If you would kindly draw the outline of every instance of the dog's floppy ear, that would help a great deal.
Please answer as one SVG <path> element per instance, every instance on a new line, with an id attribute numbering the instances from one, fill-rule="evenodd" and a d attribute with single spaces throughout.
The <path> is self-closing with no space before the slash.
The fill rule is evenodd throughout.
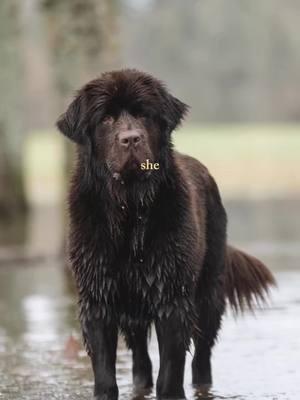
<path id="1" fill-rule="evenodd" d="M 80 91 L 68 107 L 65 113 L 61 115 L 56 123 L 56 125 L 60 132 L 66 136 L 73 141 L 79 144 L 84 144 L 86 141 L 86 137 L 88 133 L 88 129 L 87 102 L 86 95 L 84 91 Z"/>
<path id="2" fill-rule="evenodd" d="M 162 93 L 162 109 L 160 114 L 167 126 L 168 133 L 171 133 L 181 122 L 189 110 L 189 106 L 178 99 L 171 94 L 165 89 L 163 89 Z"/>

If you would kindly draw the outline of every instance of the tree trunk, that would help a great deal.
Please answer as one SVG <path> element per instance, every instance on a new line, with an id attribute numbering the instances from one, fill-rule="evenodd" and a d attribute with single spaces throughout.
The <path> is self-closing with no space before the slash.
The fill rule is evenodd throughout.
<path id="1" fill-rule="evenodd" d="M 74 91 L 89 80 L 96 77 L 105 69 L 115 67 L 119 60 L 119 51 L 116 39 L 117 31 L 116 23 L 119 0 L 66 0 L 62 1 L 56 0 L 44 0 L 42 9 L 47 30 L 49 48 L 54 68 L 54 78 L 58 99 L 57 103 L 59 107 L 58 114 L 64 110 Z M 69 172 L 72 159 L 72 146 L 66 144 L 66 168 Z"/>
<path id="2" fill-rule="evenodd" d="M 0 89 L 4 99 L 1 104 L 0 113 L 0 217 L 2 221 L 6 219 L 10 221 L 17 219 L 26 212 L 26 200 L 24 186 L 22 158 L 22 151 L 24 140 L 24 132 L 22 132 L 22 124 L 23 116 L 22 107 L 23 103 L 22 76 L 21 46 L 20 41 L 21 37 L 19 5 L 18 0 L 2 0 L 0 4 L 0 13 L 1 17 L 0 26 Z"/>
<path id="3" fill-rule="evenodd" d="M 65 110 L 75 90 L 91 79 L 97 76 L 106 69 L 115 67 L 118 61 L 119 54 L 116 37 L 116 21 L 118 0 L 44 0 L 42 9 L 48 38 L 48 45 L 53 65 L 54 79 L 56 89 L 58 110 L 57 115 Z M 71 143 L 65 141 L 65 178 L 67 183 L 72 168 L 74 147 Z M 67 226 L 67 215 L 65 212 L 65 226 Z"/>

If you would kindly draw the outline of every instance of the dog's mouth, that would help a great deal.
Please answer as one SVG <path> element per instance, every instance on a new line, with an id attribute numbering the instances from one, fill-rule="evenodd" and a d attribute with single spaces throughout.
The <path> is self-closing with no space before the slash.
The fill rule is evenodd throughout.
<path id="1" fill-rule="evenodd" d="M 141 168 L 142 161 L 139 158 L 135 157 L 130 157 L 124 164 L 120 172 L 121 177 L 125 180 L 131 180 L 142 179 L 145 175 L 143 170 Z"/>
<path id="2" fill-rule="evenodd" d="M 125 163 L 122 169 L 122 171 L 124 174 L 137 172 L 141 171 L 141 161 L 136 157 L 130 157 Z"/>
<path id="3" fill-rule="evenodd" d="M 145 163 L 144 157 L 140 158 L 135 155 L 132 155 L 126 159 L 123 163 L 118 163 L 118 165 L 115 165 L 115 168 L 112 168 L 113 177 L 115 180 L 126 181 L 143 180 L 147 178 L 151 175 L 151 171 L 143 169 L 143 166 Z"/>

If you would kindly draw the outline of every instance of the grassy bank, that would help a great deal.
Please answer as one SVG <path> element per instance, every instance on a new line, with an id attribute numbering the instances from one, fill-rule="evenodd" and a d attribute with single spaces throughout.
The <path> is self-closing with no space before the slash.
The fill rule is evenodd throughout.
<path id="1" fill-rule="evenodd" d="M 209 169 L 216 179 L 224 196 L 231 197 L 271 197 L 296 196 L 300 195 L 300 126 L 246 126 L 189 126 L 179 129 L 174 135 L 175 146 L 178 150 L 191 155 L 202 161 Z M 63 138 L 55 132 L 35 132 L 29 135 L 25 152 L 24 168 L 28 191 L 33 202 L 55 202 L 62 194 L 63 148 Z"/>
<path id="2" fill-rule="evenodd" d="M 242 197 L 249 196 L 253 197 L 292 196 L 300 194 L 300 126 L 210 126 L 206 127 L 196 126 L 191 126 L 180 130 L 175 135 L 175 144 L 178 149 L 199 159 L 206 165 L 217 180 L 224 194 L 229 197 Z"/>

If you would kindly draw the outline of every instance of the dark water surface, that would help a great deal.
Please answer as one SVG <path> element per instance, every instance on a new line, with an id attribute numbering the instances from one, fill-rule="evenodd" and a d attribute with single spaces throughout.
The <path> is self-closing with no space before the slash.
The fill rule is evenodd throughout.
<path id="1" fill-rule="evenodd" d="M 255 316 L 248 313 L 236 319 L 229 313 L 225 316 L 219 341 L 214 350 L 213 363 L 214 385 L 208 392 L 198 393 L 191 387 L 190 354 L 187 359 L 185 386 L 187 399 L 209 399 L 300 400 L 300 282 L 299 205 L 293 201 L 284 208 L 277 204 L 267 205 L 260 203 L 252 207 L 237 202 L 227 204 L 230 216 L 230 238 L 235 243 L 256 254 L 271 267 L 278 281 L 278 289 L 273 291 L 270 307 L 263 310 L 258 310 Z M 57 260 L 40 263 L 21 265 L 15 264 L 3 265 L 0 269 L 0 399 L 15 400 L 57 399 L 62 400 L 92 399 L 92 376 L 89 361 L 78 341 L 80 337 L 73 291 L 67 273 Z M 121 399 L 155 399 L 154 391 L 145 395 L 134 393 L 131 381 L 131 356 L 120 339 L 118 352 L 117 375 Z M 158 370 L 158 354 L 155 333 L 150 342 L 150 351 L 156 378 Z"/>

